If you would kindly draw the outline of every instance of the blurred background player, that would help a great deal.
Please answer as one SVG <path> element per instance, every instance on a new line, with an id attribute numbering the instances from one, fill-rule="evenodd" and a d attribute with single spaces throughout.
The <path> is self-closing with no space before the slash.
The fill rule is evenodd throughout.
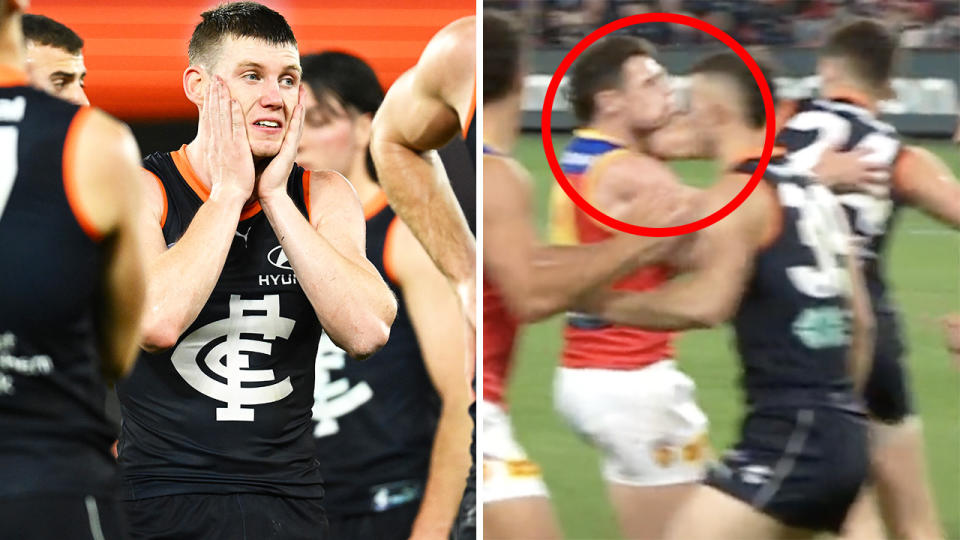
<path id="1" fill-rule="evenodd" d="M 874 366 L 865 388 L 866 405 L 874 422 L 872 467 L 883 516 L 891 532 L 898 538 L 915 539 L 943 538 L 928 479 L 920 421 L 915 412 L 903 361 L 907 351 L 897 307 L 889 292 L 885 268 L 886 246 L 898 213 L 906 206 L 912 206 L 960 230 L 960 184 L 946 165 L 932 153 L 917 146 L 903 145 L 894 127 L 876 117 L 879 102 L 889 97 L 897 47 L 896 37 L 879 21 L 861 20 L 846 24 L 832 32 L 820 52 L 818 71 L 822 79 L 821 99 L 800 101 L 778 136 L 778 143 L 787 148 L 789 165 L 807 173 L 826 147 L 869 151 L 865 158 L 886 171 L 882 181 L 870 183 L 867 192 L 849 193 L 849 183 L 834 183 L 857 241 L 877 325 Z M 877 534 L 856 529 L 863 524 L 853 523 L 849 536 L 867 538 Z"/>
<path id="2" fill-rule="evenodd" d="M 128 518 L 134 538 L 233 539 L 241 537 L 264 539 L 325 538 L 327 525 L 321 501 L 323 491 L 310 420 L 313 398 L 316 348 L 322 331 L 354 358 L 367 358 L 386 342 L 397 306 L 391 292 L 364 255 L 363 212 L 354 190 L 340 174 L 330 171 L 306 171 L 294 163 L 303 123 L 301 71 L 296 39 L 284 16 L 255 2 L 236 2 L 204 12 L 190 39 L 188 68 L 182 73 L 183 90 L 201 113 L 196 138 L 176 151 L 152 154 L 145 159 L 142 180 L 148 192 L 148 209 L 141 218 L 147 233 L 147 307 L 142 327 L 142 363 L 118 386 L 124 420 L 119 452 L 125 482 Z"/>
<path id="3" fill-rule="evenodd" d="M 471 461 L 468 455 L 471 421 L 467 413 L 471 391 L 463 375 L 464 335 L 457 298 L 416 239 L 387 204 L 368 153 L 371 122 L 384 96 L 375 72 L 360 58 L 336 51 L 302 56 L 305 123 L 296 161 L 309 170 L 332 169 L 343 173 L 356 188 L 365 211 L 367 256 L 398 298 L 398 312 L 388 341 L 376 355 L 362 362 L 354 360 L 324 336 L 318 353 L 314 413 L 317 454 L 325 487 L 324 502 L 333 539 L 447 538 L 454 520 Z"/>
<path id="4" fill-rule="evenodd" d="M 540 244 L 534 226 L 528 173 L 509 156 L 518 133 L 523 74 L 520 32 L 505 16 L 489 11 L 484 14 L 484 294 L 483 298 L 484 362 L 483 428 L 485 439 L 483 458 L 484 534 L 486 538 L 557 538 L 561 536 L 547 499 L 547 492 L 536 465 L 530 461 L 515 439 L 506 408 L 504 393 L 519 325 L 562 311 L 588 290 L 627 273 L 676 244 L 679 239 L 653 239 L 624 234 L 611 235 L 606 241 L 576 246 L 548 247 Z M 677 185 L 649 181 L 648 200 L 628 202 L 624 218 L 651 226 L 661 226 L 673 222 L 684 209 Z"/>
<path id="5" fill-rule="evenodd" d="M 439 31 L 426 46 L 414 67 L 399 77 L 390 88 L 374 120 L 370 147 L 380 182 L 392 208 L 416 237 L 457 294 L 466 323 L 467 369 L 475 382 L 476 318 L 476 253 L 475 240 L 448 181 L 436 173 L 435 166 L 423 153 L 441 147 L 461 133 L 469 155 L 475 159 L 476 53 L 476 18 L 471 16 L 456 20 Z M 454 534 L 455 539 L 475 537 L 475 467 L 471 467 Z M 470 416 L 475 420 L 475 399 L 470 406 Z M 470 456 L 475 456 L 475 443 L 471 442 Z"/>
<path id="6" fill-rule="evenodd" d="M 28 87 L 21 20 L 27 1 L 0 0 L 0 240 L 6 253 L 0 262 L 0 419 L 5 434 L 0 441 L 0 492 L 5 533 L 26 539 L 88 538 L 125 539 L 122 512 L 117 498 L 118 468 L 110 453 L 113 436 L 103 408 L 105 384 L 126 374 L 133 365 L 143 299 L 143 273 L 136 220 L 140 203 L 137 183 L 139 151 L 128 128 L 99 111 L 69 103 Z M 52 264 L 27 264 L 49 256 Z"/>
<path id="7" fill-rule="evenodd" d="M 677 512 L 666 534 L 671 539 L 815 538 L 821 531 L 838 532 L 868 473 L 867 424 L 856 394 L 869 369 L 871 317 L 866 293 L 849 246 L 846 225 L 838 202 L 830 191 L 806 177 L 791 175 L 781 154 L 772 160 L 754 194 L 729 216 L 699 233 L 691 270 L 651 291 L 608 291 L 595 309 L 598 315 L 615 322 L 663 331 L 709 327 L 731 320 L 742 362 L 747 413 L 742 423 L 740 440 Z M 691 116 L 710 140 L 721 168 L 720 179 L 703 193 L 702 209 L 715 210 L 733 198 L 757 167 L 764 139 L 765 109 L 757 83 L 746 66 L 735 54 L 727 53 L 706 57 L 691 70 Z M 821 324 L 809 326 L 814 317 Z"/>
<path id="8" fill-rule="evenodd" d="M 603 456 L 603 475 L 624 537 L 654 539 L 661 537 L 672 513 L 703 477 L 707 447 L 708 419 L 695 402 L 693 381 L 676 367 L 673 334 L 613 324 L 594 315 L 570 312 L 566 318 L 562 364 L 557 373 L 554 397 L 557 410 L 577 432 L 598 447 Z M 650 134 L 667 123 L 673 112 L 673 97 L 666 69 L 654 59 L 652 45 L 639 38 L 627 35 L 607 36 L 587 49 L 570 68 L 568 97 L 583 128 L 575 130 L 560 163 L 575 188 L 599 209 L 621 220 L 637 198 L 645 197 L 648 183 L 660 182 L 682 189 L 670 168 L 641 151 Z M 552 201 L 552 241 L 561 244 L 589 244 L 609 239 L 615 232 L 586 215 L 555 185 Z M 616 282 L 615 289 L 640 291 L 654 288 L 675 273 L 669 266 L 657 265 L 638 269 Z"/>
<path id="9" fill-rule="evenodd" d="M 22 18 L 23 33 L 25 38 L 27 59 L 27 74 L 35 86 L 53 95 L 82 106 L 90 105 L 84 90 L 84 80 L 87 74 L 82 51 L 84 42 L 75 32 L 66 26 L 43 15 L 24 14 Z"/>

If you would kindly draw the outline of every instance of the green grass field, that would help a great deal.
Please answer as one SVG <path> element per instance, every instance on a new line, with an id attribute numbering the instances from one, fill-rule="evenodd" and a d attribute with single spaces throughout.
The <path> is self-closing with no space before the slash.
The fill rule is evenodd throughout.
<path id="1" fill-rule="evenodd" d="M 944 349 L 938 318 L 944 313 L 960 309 L 960 235 L 912 210 L 902 214 L 894 233 L 888 269 L 895 296 L 901 306 L 910 350 L 908 361 L 916 403 L 924 421 L 928 462 L 941 518 L 949 539 L 960 539 L 960 374 L 954 369 Z M 596 452 L 575 436 L 552 410 L 552 380 L 561 345 L 561 319 L 557 317 L 524 329 L 507 399 L 518 439 L 534 460 L 541 465 L 566 536 L 572 539 L 597 539 L 620 538 L 601 480 Z M 681 368 L 697 381 L 699 402 L 711 419 L 711 442 L 718 451 L 731 445 L 741 413 L 741 395 L 736 383 L 738 364 L 732 348 L 730 331 L 725 329 L 691 332 L 679 339 L 678 356 Z M 516 155 L 535 178 L 538 221 L 541 226 L 545 223 L 547 195 L 552 179 L 538 135 L 527 134 L 519 140 Z M 676 162 L 676 172 L 690 184 L 703 185 L 711 178 L 715 168 L 705 161 Z M 945 141 L 922 141 L 923 145 L 940 155 L 960 175 L 957 148 Z M 553 142 L 559 151 L 568 139 L 558 135 Z"/>

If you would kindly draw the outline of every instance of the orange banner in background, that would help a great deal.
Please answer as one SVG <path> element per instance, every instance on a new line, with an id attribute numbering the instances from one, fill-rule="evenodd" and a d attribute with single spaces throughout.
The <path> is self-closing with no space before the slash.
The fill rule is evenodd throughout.
<path id="1" fill-rule="evenodd" d="M 182 87 L 182 74 L 187 65 L 186 50 L 193 28 L 200 20 L 200 13 L 217 5 L 217 1 L 181 0 L 32 0 L 29 12 L 48 16 L 70 27 L 85 40 L 84 52 L 87 69 L 87 94 L 93 104 L 125 120 L 193 118 L 196 114 L 196 107 L 185 98 Z M 283 14 L 294 30 L 302 54 L 332 49 L 353 53 L 371 63 L 385 87 L 413 65 L 429 39 L 447 23 L 475 12 L 475 0 L 263 0 L 262 3 Z"/>

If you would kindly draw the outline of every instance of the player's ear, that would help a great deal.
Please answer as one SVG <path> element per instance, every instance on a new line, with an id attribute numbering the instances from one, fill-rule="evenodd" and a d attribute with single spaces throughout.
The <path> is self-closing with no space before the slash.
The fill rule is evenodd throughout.
<path id="1" fill-rule="evenodd" d="M 364 148 L 369 145 L 371 136 L 371 129 L 373 118 L 373 113 L 366 113 L 356 117 L 354 124 L 354 136 L 357 147 Z"/>
<path id="2" fill-rule="evenodd" d="M 206 87 L 209 82 L 209 76 L 202 67 L 190 65 L 184 72 L 183 77 L 183 87 L 186 97 L 192 102 L 200 108 L 203 104 Z"/>
<path id="3" fill-rule="evenodd" d="M 594 96 L 594 110 L 596 115 L 610 115 L 619 113 L 621 104 L 620 101 L 621 95 L 616 89 L 608 89 L 597 92 Z"/>

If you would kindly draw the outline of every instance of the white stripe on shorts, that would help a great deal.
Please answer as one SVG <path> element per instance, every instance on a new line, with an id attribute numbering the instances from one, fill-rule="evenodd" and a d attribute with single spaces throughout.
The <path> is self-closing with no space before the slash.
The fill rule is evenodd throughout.
<path id="1" fill-rule="evenodd" d="M 753 497 L 752 506 L 763 509 L 776 494 L 785 478 L 791 473 L 795 465 L 796 457 L 802 450 L 814 421 L 815 415 L 813 409 L 803 409 L 797 412 L 797 423 L 789 439 L 783 456 L 778 460 L 774 470 L 774 477 Z"/>
<path id="2" fill-rule="evenodd" d="M 98 509 L 96 501 L 93 496 L 89 495 L 85 497 L 85 501 L 90 527 L 91 534 L 94 540 L 105 540 L 105 539 L 100 522 Z"/>

